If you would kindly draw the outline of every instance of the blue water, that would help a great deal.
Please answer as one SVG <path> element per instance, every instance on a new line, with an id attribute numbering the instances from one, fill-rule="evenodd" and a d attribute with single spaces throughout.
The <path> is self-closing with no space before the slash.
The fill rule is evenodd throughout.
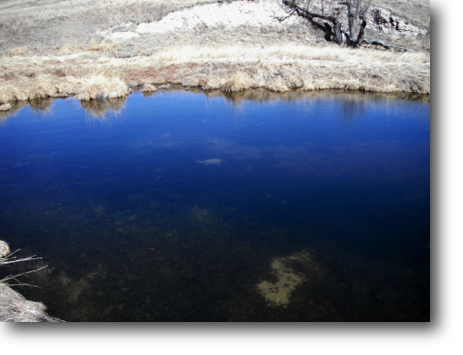
<path id="1" fill-rule="evenodd" d="M 26 107 L 0 122 L 0 240 L 8 241 L 12 249 L 21 248 L 20 255 L 38 254 L 49 267 L 26 280 L 39 288 L 17 287 L 26 297 L 46 303 L 50 315 L 69 321 L 429 321 L 430 307 L 430 103 L 382 95 L 321 93 L 274 95 L 237 100 L 187 91 L 163 91 L 148 98 L 136 93 L 106 112 L 108 102 L 83 109 L 75 99 L 55 100 L 43 110 Z M 276 259 L 284 262 L 287 271 L 304 280 L 288 291 L 286 304 L 272 303 L 258 287 L 263 281 L 277 283 L 279 273 L 270 266 Z M 310 263 L 298 257 L 310 254 Z M 34 268 L 33 262 L 21 268 Z"/>

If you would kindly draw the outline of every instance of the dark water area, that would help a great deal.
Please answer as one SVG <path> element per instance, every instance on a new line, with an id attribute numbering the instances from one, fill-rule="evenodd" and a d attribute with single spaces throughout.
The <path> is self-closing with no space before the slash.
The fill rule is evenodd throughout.
<path id="1" fill-rule="evenodd" d="M 147 97 L 137 93 L 122 101 L 94 102 L 82 106 L 74 99 L 47 101 L 18 109 L 14 115 L 0 120 L 0 240 L 6 240 L 21 256 L 38 255 L 44 259 L 0 270 L 0 277 L 49 264 L 47 269 L 23 277 L 21 281 L 40 287 L 15 286 L 27 298 L 46 303 L 50 315 L 68 321 L 430 321 L 430 103 L 384 95 L 331 93 L 293 93 L 278 95 L 262 91 L 231 97 L 187 91 L 163 91 Z"/>

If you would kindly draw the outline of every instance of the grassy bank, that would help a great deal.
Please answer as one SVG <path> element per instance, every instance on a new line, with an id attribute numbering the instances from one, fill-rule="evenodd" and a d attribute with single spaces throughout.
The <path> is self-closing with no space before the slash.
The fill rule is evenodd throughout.
<path id="1" fill-rule="evenodd" d="M 51 317 L 45 312 L 46 308 L 42 303 L 30 301 L 26 299 L 19 293 L 11 288 L 9 282 L 11 282 L 15 285 L 21 285 L 17 278 L 31 271 L 14 276 L 8 276 L 0 280 L 0 322 L 55 322 L 60 321 Z M 10 249 L 7 243 L 1 240 L 0 241 L 0 267 L 6 267 L 6 265 L 15 264 L 18 262 L 25 261 L 34 260 L 33 258 L 19 259 L 11 256 Z"/>
<path id="2" fill-rule="evenodd" d="M 263 88 L 281 93 L 293 89 L 312 90 L 333 89 L 384 92 L 430 93 L 430 67 L 429 36 L 403 36 L 394 43 L 411 47 L 411 52 L 396 52 L 370 47 L 351 49 L 320 41 L 323 35 L 307 25 L 294 23 L 285 27 L 241 25 L 233 29 L 221 27 L 196 28 L 192 30 L 155 33 L 140 33 L 130 32 L 138 23 L 159 20 L 174 11 L 203 3 L 209 4 L 215 1 L 186 1 L 134 0 L 125 4 L 117 0 L 104 0 L 95 4 L 87 0 L 71 2 L 62 0 L 49 1 L 38 10 L 38 2 L 28 3 L 21 8 L 18 0 L 3 2 L 0 8 L 0 27 L 2 34 L 0 64 L 0 104 L 17 101 L 56 97 L 74 96 L 81 100 L 122 97 L 137 89 L 147 92 L 156 90 L 160 85 L 173 84 L 210 90 L 239 91 L 251 88 Z M 429 1 L 415 0 L 406 5 L 416 13 L 416 25 L 426 26 Z M 131 38 L 110 38 L 104 33 L 115 26 L 123 28 L 116 34 L 133 33 Z M 396 12 L 404 11 L 403 4 L 397 1 Z M 388 6 L 379 1 L 379 6 Z M 391 39 L 389 34 L 382 39 Z"/>

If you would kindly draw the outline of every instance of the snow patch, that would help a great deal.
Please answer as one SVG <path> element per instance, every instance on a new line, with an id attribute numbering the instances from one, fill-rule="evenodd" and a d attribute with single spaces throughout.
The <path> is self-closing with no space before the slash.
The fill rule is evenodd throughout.
<path id="1" fill-rule="evenodd" d="M 280 23 L 277 19 L 288 16 L 278 3 L 274 1 L 258 1 L 254 2 L 240 1 L 223 4 L 210 4 L 198 6 L 174 12 L 157 22 L 145 23 L 140 24 L 136 30 L 139 33 L 161 33 L 185 31 L 190 31 L 202 26 L 206 26 L 210 28 L 222 27 L 226 30 L 231 30 L 236 27 L 246 25 L 258 27 L 265 26 L 273 26 L 283 28 L 289 27 L 294 24 L 299 24 L 301 20 L 293 16 Z"/>
<path id="2" fill-rule="evenodd" d="M 106 37 L 110 38 L 111 39 L 130 39 L 134 37 L 138 37 L 139 35 L 140 34 L 133 32 L 130 31 L 126 32 L 117 32 L 106 35 Z"/>

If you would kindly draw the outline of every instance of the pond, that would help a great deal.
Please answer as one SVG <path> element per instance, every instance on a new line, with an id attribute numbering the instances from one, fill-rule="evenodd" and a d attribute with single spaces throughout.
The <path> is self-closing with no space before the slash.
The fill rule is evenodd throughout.
<path id="1" fill-rule="evenodd" d="M 46 303 L 50 315 L 68 321 L 430 321 L 430 100 L 413 100 L 396 96 L 324 92 L 275 94 L 265 91 L 250 91 L 235 95 L 166 89 L 148 97 L 135 92 L 125 100 L 91 102 L 82 106 L 74 99 L 39 102 L 16 110 L 15 114 L 0 121 L 0 240 L 6 240 L 21 256 L 38 255 L 44 260 L 16 267 L 26 270 L 48 265 L 44 270 L 22 277 L 23 282 L 40 287 L 15 286 L 25 297 Z"/>

